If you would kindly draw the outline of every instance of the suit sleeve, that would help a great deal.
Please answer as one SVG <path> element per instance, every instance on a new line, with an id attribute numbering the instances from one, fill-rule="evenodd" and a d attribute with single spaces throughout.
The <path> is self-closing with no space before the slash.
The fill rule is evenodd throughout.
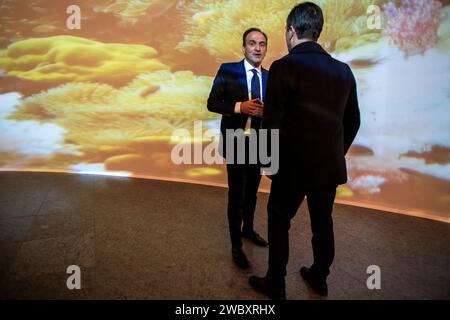
<path id="1" fill-rule="evenodd" d="M 352 143 L 355 138 L 360 126 L 360 113 L 358 104 L 357 93 L 357 88 L 355 79 L 353 75 L 350 70 L 352 81 L 351 90 L 347 101 L 346 106 L 344 113 L 343 125 L 344 127 L 344 151 L 346 155 Z"/>
<path id="2" fill-rule="evenodd" d="M 262 124 L 262 129 L 281 129 L 282 121 L 285 111 L 286 105 L 285 101 L 286 97 L 286 92 L 283 90 L 282 77 L 280 70 L 279 62 L 275 61 L 272 65 L 269 72 L 267 83 L 266 94 L 266 98 L 264 104 Z"/>
<path id="3" fill-rule="evenodd" d="M 221 65 L 214 80 L 213 84 L 207 103 L 207 107 L 209 111 L 225 115 L 230 115 L 235 113 L 235 109 L 236 101 L 227 100 L 225 93 L 226 83 L 226 74 L 224 70 L 223 65 Z"/>

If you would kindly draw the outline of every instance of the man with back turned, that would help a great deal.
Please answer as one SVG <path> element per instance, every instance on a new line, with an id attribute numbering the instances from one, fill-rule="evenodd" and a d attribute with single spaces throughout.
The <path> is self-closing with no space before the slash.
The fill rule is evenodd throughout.
<path id="1" fill-rule="evenodd" d="M 360 116 L 358 104 L 355 78 L 347 65 L 332 58 L 317 42 L 323 26 L 323 16 L 320 7 L 310 2 L 305 2 L 294 7 L 288 16 L 285 33 L 289 54 L 273 63 L 269 73 L 262 128 L 280 130 L 280 156 L 278 173 L 273 176 L 268 205 L 269 266 L 265 277 L 251 276 L 249 281 L 254 289 L 274 299 L 285 299 L 285 277 L 289 254 L 289 233 L 290 223 L 306 195 L 307 199 L 312 231 L 313 264 L 309 267 L 301 267 L 300 274 L 315 292 L 324 296 L 328 294 L 327 279 L 335 255 L 332 211 L 337 185 L 347 182 L 347 176 L 345 156 L 355 137 L 360 125 Z"/>

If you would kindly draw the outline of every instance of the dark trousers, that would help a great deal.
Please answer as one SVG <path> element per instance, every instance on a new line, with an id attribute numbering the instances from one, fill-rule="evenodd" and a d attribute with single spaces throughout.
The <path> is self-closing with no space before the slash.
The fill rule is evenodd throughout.
<path id="1" fill-rule="evenodd" d="M 329 273 L 329 269 L 333 261 L 335 252 L 332 214 L 332 210 L 336 192 L 336 186 L 312 190 L 292 186 L 285 182 L 282 177 L 275 176 L 272 182 L 268 205 L 268 230 L 269 252 L 269 269 L 267 275 L 272 282 L 277 285 L 283 285 L 289 256 L 289 236 L 290 222 L 297 212 L 305 196 L 307 197 L 307 201 L 310 217 L 312 232 L 312 245 L 314 261 L 311 270 L 312 274 L 320 279 L 325 280 Z"/>
<path id="2" fill-rule="evenodd" d="M 257 193 L 261 178 L 260 167 L 258 164 L 227 164 L 228 188 L 228 211 L 227 209 L 230 235 L 233 248 L 239 248 L 242 246 L 241 227 L 244 232 L 253 230 L 253 223 L 257 197 Z"/>

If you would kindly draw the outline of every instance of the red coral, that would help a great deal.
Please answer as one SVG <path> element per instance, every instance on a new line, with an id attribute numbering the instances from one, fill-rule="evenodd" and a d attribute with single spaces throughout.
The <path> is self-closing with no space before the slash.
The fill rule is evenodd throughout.
<path id="1" fill-rule="evenodd" d="M 401 0 L 401 4 L 398 8 L 396 5 L 399 1 L 391 1 L 384 5 L 384 11 L 387 22 L 385 28 L 385 32 L 389 35 L 393 42 L 397 46 L 408 55 L 422 54 L 428 49 L 434 47 L 437 41 L 437 30 L 439 25 L 443 18 L 441 10 L 443 5 L 438 1 L 434 0 Z"/>

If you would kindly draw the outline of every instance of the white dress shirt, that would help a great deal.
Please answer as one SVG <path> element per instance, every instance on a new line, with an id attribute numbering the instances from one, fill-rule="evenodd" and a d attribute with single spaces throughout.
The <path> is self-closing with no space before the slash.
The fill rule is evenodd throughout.
<path id="1" fill-rule="evenodd" d="M 258 68 L 253 67 L 245 58 L 244 60 L 244 64 L 246 72 L 247 85 L 249 96 L 249 100 L 251 100 L 251 83 L 254 75 L 252 71 L 250 70 L 256 69 L 257 71 L 260 83 L 260 93 L 261 101 L 263 96 L 262 92 L 263 90 L 262 81 L 262 69 L 260 65 Z M 235 113 L 241 113 L 241 108 L 240 110 L 241 104 L 243 102 L 236 102 L 235 107 Z"/>

